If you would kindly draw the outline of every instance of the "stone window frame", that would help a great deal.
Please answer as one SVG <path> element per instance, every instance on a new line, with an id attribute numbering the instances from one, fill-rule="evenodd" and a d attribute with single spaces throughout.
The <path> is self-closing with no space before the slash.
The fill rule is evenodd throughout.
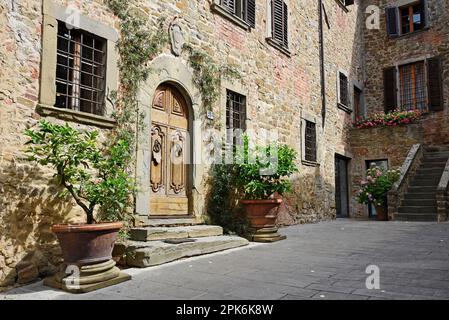
<path id="1" fill-rule="evenodd" d="M 229 12 L 221 5 L 220 0 L 213 0 L 212 4 L 211 5 L 211 10 L 216 13 L 231 21 L 235 24 L 243 29 L 248 32 L 251 30 L 251 26 L 249 23 L 235 15 Z"/>
<path id="2" fill-rule="evenodd" d="M 249 91 L 243 84 L 238 81 L 233 81 L 224 79 L 222 81 L 220 99 L 220 106 L 223 106 L 219 109 L 224 111 L 220 115 L 220 123 L 223 124 L 221 132 L 223 145 L 225 148 L 229 148 L 229 145 L 227 141 L 226 122 L 226 113 L 227 95 L 227 91 L 229 90 L 246 97 L 245 118 L 245 124 L 246 132 L 250 132 L 251 128 L 251 122 L 249 108 L 249 104 L 250 98 Z"/>
<path id="3" fill-rule="evenodd" d="M 352 113 L 353 112 L 352 105 L 352 100 L 351 96 L 352 92 L 351 88 L 352 86 L 352 82 L 349 76 L 347 75 L 349 74 L 347 71 L 339 69 L 337 72 L 337 81 L 336 79 L 337 87 L 337 107 L 342 110 L 348 113 Z M 345 76 L 347 79 L 348 86 L 347 90 L 348 98 L 348 105 L 341 103 L 340 89 L 340 76 L 341 74 Z"/>
<path id="4" fill-rule="evenodd" d="M 399 67 L 403 66 L 404 65 L 416 63 L 420 62 L 424 62 L 424 75 L 426 92 L 425 92 L 427 97 L 429 96 L 428 87 L 428 75 L 427 60 L 433 57 L 432 56 L 431 54 L 427 54 L 421 56 L 409 59 L 397 61 L 393 64 L 393 66 L 396 70 L 396 104 L 397 106 L 401 106 L 401 96 L 400 87 L 401 85 L 400 80 L 400 76 Z"/>
<path id="5" fill-rule="evenodd" d="M 424 14 L 426 19 L 424 27 L 420 30 L 403 34 L 402 31 L 401 24 L 400 8 L 407 6 L 414 5 L 412 4 L 417 3 L 421 0 L 398 0 L 395 2 L 387 4 L 386 10 L 392 8 L 396 8 L 396 25 L 399 33 L 395 36 L 388 36 L 393 39 L 398 38 L 403 38 L 415 35 L 426 31 L 430 29 L 431 25 L 431 16 L 429 11 L 428 2 L 427 0 L 424 0 Z M 387 33 L 388 35 L 388 29 L 386 29 Z M 383 13 L 386 14 L 386 11 Z"/>
<path id="6" fill-rule="evenodd" d="M 302 110 L 301 115 L 301 163 L 306 166 L 319 167 L 321 162 L 320 155 L 320 146 L 319 142 L 321 123 L 316 116 Z M 306 154 L 305 137 L 306 123 L 307 121 L 315 124 L 316 132 L 316 162 L 306 160 L 305 156 Z"/>
<path id="7" fill-rule="evenodd" d="M 112 103 L 105 98 L 105 114 L 102 116 L 70 109 L 64 109 L 55 107 L 56 99 L 56 78 L 58 21 L 73 21 L 74 9 L 61 6 L 50 0 L 44 0 L 43 5 L 43 24 L 40 85 L 39 101 L 36 110 L 40 115 L 54 117 L 69 121 L 77 122 L 107 128 L 113 128 L 117 122 L 112 118 L 113 108 Z M 119 38 L 118 32 L 113 28 L 87 17 L 80 13 L 79 17 L 76 17 L 76 27 L 105 39 L 107 50 L 106 64 L 105 97 L 111 92 L 117 90 L 119 81 L 118 60 L 118 53 L 116 49 L 116 44 Z"/>
<path id="8" fill-rule="evenodd" d="M 290 44 L 290 48 L 286 48 L 282 46 L 272 39 L 272 23 L 271 0 L 266 0 L 267 15 L 266 16 L 266 42 L 290 58 L 292 55 L 291 50 L 290 52 L 292 42 L 291 41 L 291 36 L 292 24 L 291 26 L 292 21 L 291 16 L 292 10 L 290 6 L 291 5 L 290 0 L 284 0 L 287 6 L 288 12 L 287 31 L 288 43 Z"/>

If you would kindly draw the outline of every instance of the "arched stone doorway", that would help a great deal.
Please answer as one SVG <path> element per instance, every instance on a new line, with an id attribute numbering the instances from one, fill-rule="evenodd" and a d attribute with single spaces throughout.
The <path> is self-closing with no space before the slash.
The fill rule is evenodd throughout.
<path id="1" fill-rule="evenodd" d="M 189 206 L 190 184 L 189 180 L 190 172 L 189 164 L 191 163 L 190 155 L 189 112 L 188 103 L 180 92 L 174 85 L 167 83 L 163 83 L 156 90 L 152 104 L 151 113 L 151 143 L 150 182 L 150 216 L 170 216 L 172 217 L 189 215 Z"/>

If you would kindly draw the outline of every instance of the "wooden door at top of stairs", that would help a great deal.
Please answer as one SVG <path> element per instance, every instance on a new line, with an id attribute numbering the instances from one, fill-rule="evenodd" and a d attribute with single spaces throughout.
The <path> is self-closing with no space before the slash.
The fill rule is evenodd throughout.
<path id="1" fill-rule="evenodd" d="M 188 168 L 190 149 L 188 138 L 188 110 L 186 101 L 180 93 L 175 87 L 168 85 L 162 85 L 157 89 L 151 112 L 152 125 L 151 130 L 151 148 L 150 184 L 151 188 L 150 203 L 150 216 L 185 216 L 189 214 L 188 185 Z"/>

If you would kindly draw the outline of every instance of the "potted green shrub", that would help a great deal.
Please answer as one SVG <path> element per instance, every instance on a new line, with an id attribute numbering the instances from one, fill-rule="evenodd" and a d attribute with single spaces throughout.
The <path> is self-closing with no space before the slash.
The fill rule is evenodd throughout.
<path id="1" fill-rule="evenodd" d="M 295 161 L 297 157 L 296 151 L 286 145 L 271 144 L 267 146 L 257 146 L 251 150 L 249 147 L 249 138 L 244 136 L 242 149 L 235 155 L 236 185 L 243 197 L 240 202 L 245 209 L 247 219 L 249 220 L 250 239 L 254 241 L 274 241 L 286 237 L 280 237 L 277 232 L 276 221 L 278 209 L 282 202 L 281 196 L 291 191 L 292 187 L 289 177 L 294 173 L 298 171 Z"/>
<path id="2" fill-rule="evenodd" d="M 393 186 L 395 182 L 399 180 L 400 174 L 400 170 L 386 170 L 373 165 L 371 168 L 367 170 L 366 179 L 361 181 L 361 188 L 357 195 L 358 203 L 366 204 L 370 204 L 375 206 L 377 214 L 377 220 L 382 221 L 388 221 L 387 204 L 387 193 Z"/>
<path id="3" fill-rule="evenodd" d="M 98 131 L 86 132 L 79 131 L 67 125 L 53 124 L 45 120 L 40 122 L 38 129 L 34 130 L 26 130 L 25 134 L 30 138 L 26 152 L 29 156 L 29 160 L 34 161 L 43 166 L 51 166 L 55 171 L 55 177 L 59 185 L 63 187 L 60 197 L 71 196 L 84 211 L 86 218 L 86 224 L 58 224 L 52 226 L 52 230 L 58 238 L 65 264 L 82 268 L 89 265 L 104 264 L 100 271 L 108 270 L 109 276 L 101 279 L 112 278 L 118 275 L 118 270 L 106 266 L 116 266 L 112 263 L 107 264 L 112 258 L 112 251 L 119 232 L 128 219 L 126 213 L 134 187 L 134 183 L 128 171 L 131 156 L 130 139 L 125 135 L 112 137 L 110 145 L 99 148 Z M 94 274 L 91 269 L 90 275 Z"/>

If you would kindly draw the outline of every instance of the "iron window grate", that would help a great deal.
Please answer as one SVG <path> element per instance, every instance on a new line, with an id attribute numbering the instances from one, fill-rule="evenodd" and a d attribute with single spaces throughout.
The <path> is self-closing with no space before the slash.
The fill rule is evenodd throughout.
<path id="1" fill-rule="evenodd" d="M 306 120 L 305 135 L 305 160 L 307 161 L 316 162 L 317 160 L 317 152 L 316 131 L 316 124 L 312 122 Z"/>
<path id="2" fill-rule="evenodd" d="M 416 63 L 405 65 L 399 67 L 400 85 L 400 92 L 401 106 L 403 110 L 419 110 L 423 111 L 427 110 L 428 103 L 427 102 L 426 86 L 425 73 L 425 65 L 423 61 Z"/>
<path id="3" fill-rule="evenodd" d="M 56 83 L 56 107 L 100 115 L 104 115 L 105 86 L 106 64 L 106 40 L 87 32 L 77 29 L 69 29 L 64 22 L 58 21 L 57 48 Z"/>
<path id="4" fill-rule="evenodd" d="M 340 72 L 339 77 L 340 86 L 339 84 L 340 90 L 340 103 L 345 106 L 348 106 L 349 102 L 348 83 L 348 79 L 346 75 Z"/>
<path id="5" fill-rule="evenodd" d="M 235 144 L 241 142 L 236 129 L 240 129 L 239 130 L 241 134 L 246 128 L 245 124 L 246 118 L 246 97 L 230 90 L 227 90 L 226 113 L 227 142 L 231 144 L 231 140 Z"/>

